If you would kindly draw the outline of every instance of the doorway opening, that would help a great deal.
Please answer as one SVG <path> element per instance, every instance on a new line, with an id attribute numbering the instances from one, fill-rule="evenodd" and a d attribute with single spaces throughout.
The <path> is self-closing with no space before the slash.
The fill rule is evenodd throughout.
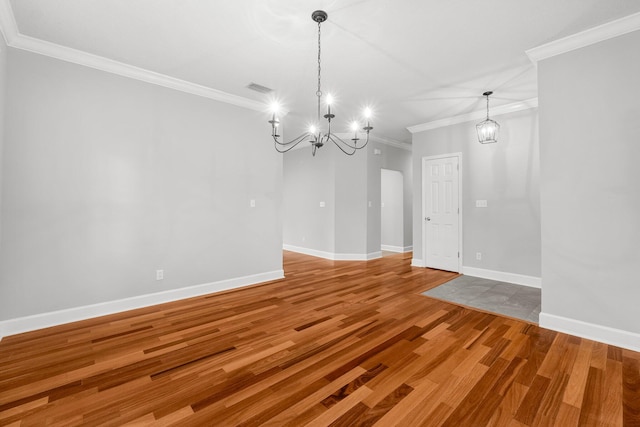
<path id="1" fill-rule="evenodd" d="M 404 178 L 402 172 L 386 169 L 381 169 L 381 249 L 383 255 L 391 253 L 404 253 L 404 186 L 403 182 Z"/>

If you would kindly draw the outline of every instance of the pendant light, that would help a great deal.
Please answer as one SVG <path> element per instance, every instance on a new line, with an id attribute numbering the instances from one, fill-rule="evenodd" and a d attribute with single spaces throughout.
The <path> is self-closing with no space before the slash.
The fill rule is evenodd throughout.
<path id="1" fill-rule="evenodd" d="M 476 128 L 479 142 L 482 144 L 492 143 L 496 143 L 499 136 L 500 126 L 497 122 L 489 118 L 489 96 L 494 93 L 491 91 L 487 91 L 482 94 L 486 97 L 486 108 L 487 112 L 486 119 L 476 125 Z"/>

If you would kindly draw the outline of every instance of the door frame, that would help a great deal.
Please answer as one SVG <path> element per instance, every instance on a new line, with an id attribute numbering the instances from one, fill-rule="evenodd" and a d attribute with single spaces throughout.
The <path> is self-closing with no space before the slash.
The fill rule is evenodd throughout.
<path id="1" fill-rule="evenodd" d="M 438 155 L 422 157 L 421 165 L 422 169 L 421 185 L 422 189 L 421 229 L 422 243 L 422 266 L 427 268 L 427 246 L 426 211 L 427 189 L 425 185 L 427 174 L 427 170 L 426 165 L 428 161 L 454 157 L 458 158 L 458 205 L 459 209 L 458 222 L 459 239 L 458 244 L 458 248 L 460 255 L 458 258 L 458 273 L 462 272 L 463 260 L 463 215 L 462 192 L 462 181 L 463 173 L 462 160 L 463 156 L 462 152 L 456 152 Z"/>

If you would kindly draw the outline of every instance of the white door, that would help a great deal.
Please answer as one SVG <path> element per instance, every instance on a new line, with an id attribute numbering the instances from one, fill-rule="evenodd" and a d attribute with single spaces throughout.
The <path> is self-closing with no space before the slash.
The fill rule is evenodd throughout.
<path id="1" fill-rule="evenodd" d="M 453 156 L 438 158 L 423 158 L 423 251 L 424 265 L 427 267 L 457 272 L 460 272 L 460 242 L 459 157 Z"/>

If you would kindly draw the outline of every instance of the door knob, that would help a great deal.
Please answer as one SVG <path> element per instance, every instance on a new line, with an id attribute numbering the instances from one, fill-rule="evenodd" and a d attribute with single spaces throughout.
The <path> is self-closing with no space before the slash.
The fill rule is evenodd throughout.
<path id="1" fill-rule="evenodd" d="M 429 221 L 432 219 L 429 217 L 424 218 L 427 220 L 425 221 Z"/>

